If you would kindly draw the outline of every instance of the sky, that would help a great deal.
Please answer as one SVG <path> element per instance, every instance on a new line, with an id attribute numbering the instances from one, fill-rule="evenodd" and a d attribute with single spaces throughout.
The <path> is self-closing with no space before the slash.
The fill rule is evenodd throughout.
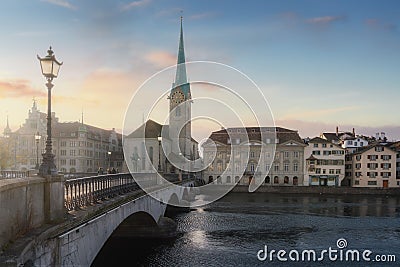
<path id="1" fill-rule="evenodd" d="M 351 0 L 262 0 L 242 1 L 222 0 L 218 1 L 148 0 L 127 1 L 84 0 L 28 0 L 24 1 L 4 0 L 0 3 L 0 30 L 2 38 L 0 44 L 0 129 L 8 116 L 11 128 L 15 130 L 23 124 L 34 97 L 38 102 L 39 109 L 45 112 L 47 108 L 47 91 L 36 55 L 44 57 L 50 44 L 58 60 L 64 61 L 52 92 L 53 110 L 61 121 L 79 121 L 83 111 L 85 123 L 108 129 L 115 128 L 120 132 L 124 126 L 125 113 L 134 94 L 148 78 L 167 67 L 176 64 L 181 14 L 183 20 L 186 61 L 213 61 L 233 67 L 248 76 L 260 89 L 267 99 L 277 126 L 298 130 L 301 137 L 314 137 L 325 131 L 356 129 L 357 133 L 373 135 L 377 132 L 385 132 L 389 139 L 400 139 L 400 119 L 398 110 L 400 95 L 400 2 L 396 0 L 365 1 Z M 214 129 L 204 127 L 196 138 L 202 138 Z M 148 97 L 158 98 L 149 88 Z"/>

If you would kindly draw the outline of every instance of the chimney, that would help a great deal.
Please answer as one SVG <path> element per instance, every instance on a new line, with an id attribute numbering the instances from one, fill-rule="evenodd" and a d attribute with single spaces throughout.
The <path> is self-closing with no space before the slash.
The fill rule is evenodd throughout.
<path id="1" fill-rule="evenodd" d="M 336 135 L 337 137 L 339 133 L 339 129 L 337 125 L 336 127 Z"/>
<path id="2" fill-rule="evenodd" d="M 352 128 L 352 133 L 355 138 L 355 128 Z"/>
<path id="3" fill-rule="evenodd" d="M 376 140 L 380 139 L 379 138 L 379 133 L 376 133 Z"/>

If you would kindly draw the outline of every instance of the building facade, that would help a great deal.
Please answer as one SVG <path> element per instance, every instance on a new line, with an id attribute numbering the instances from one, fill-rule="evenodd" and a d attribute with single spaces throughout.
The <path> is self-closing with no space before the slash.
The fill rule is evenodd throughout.
<path id="1" fill-rule="evenodd" d="M 304 185 L 315 186 L 340 186 L 344 178 L 345 168 L 345 149 L 338 145 L 321 138 L 315 137 L 307 142 L 308 147 L 305 147 L 305 174 Z"/>
<path id="2" fill-rule="evenodd" d="M 89 125 L 82 122 L 60 122 L 53 111 L 52 116 L 52 152 L 55 156 L 54 161 L 59 172 L 64 173 L 95 173 L 101 167 L 105 172 L 107 168 L 111 167 L 118 168 L 121 172 L 124 168 L 124 162 L 122 150 L 122 135 L 116 132 L 115 129 L 107 130 Z M 42 155 L 45 151 L 45 143 L 47 136 L 47 114 L 42 112 L 37 107 L 35 100 L 32 107 L 28 113 L 28 117 L 23 125 L 17 130 L 12 132 L 7 125 L 3 138 L 7 139 L 8 150 L 10 156 L 9 163 L 6 169 L 23 170 L 21 171 L 36 169 L 42 160 Z M 34 136 L 40 136 L 39 140 Z"/>
<path id="3" fill-rule="evenodd" d="M 370 187 L 385 188 L 400 187 L 400 186 L 396 178 L 396 159 L 397 153 L 386 143 L 381 143 L 377 142 L 349 155 L 351 163 L 352 178 L 351 185 L 354 187 Z"/>
<path id="4" fill-rule="evenodd" d="M 206 168 L 203 176 L 206 182 L 212 182 L 218 184 L 249 184 L 253 182 L 261 183 L 264 185 L 276 186 L 283 185 L 303 185 L 304 171 L 304 143 L 296 131 L 291 130 L 279 127 L 243 127 L 239 128 L 229 128 L 213 132 L 209 137 L 207 141 L 203 143 L 203 157 Z M 254 181 L 257 177 L 263 181 Z M 275 144 L 273 150 L 271 144 Z"/>

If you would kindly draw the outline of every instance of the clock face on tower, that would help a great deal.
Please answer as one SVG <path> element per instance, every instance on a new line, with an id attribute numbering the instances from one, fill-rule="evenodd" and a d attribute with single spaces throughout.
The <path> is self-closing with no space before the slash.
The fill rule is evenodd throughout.
<path id="1" fill-rule="evenodd" d="M 180 91 L 176 91 L 172 94 L 171 99 L 173 104 L 177 104 L 182 103 L 185 99 L 185 98 L 184 94 Z"/>

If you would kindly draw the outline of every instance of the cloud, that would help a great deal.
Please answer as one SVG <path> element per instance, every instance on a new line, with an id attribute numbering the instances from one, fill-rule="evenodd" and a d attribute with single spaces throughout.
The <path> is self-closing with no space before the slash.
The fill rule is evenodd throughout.
<path id="1" fill-rule="evenodd" d="M 151 52 L 145 55 L 145 60 L 154 65 L 158 67 L 162 67 L 162 68 L 171 66 L 176 64 L 176 55 L 174 55 L 168 52 L 164 51 L 153 51 L 155 52 Z"/>
<path id="2" fill-rule="evenodd" d="M 344 106 L 342 107 L 338 107 L 326 109 L 320 109 L 308 110 L 300 112 L 296 112 L 292 114 L 288 114 L 283 117 L 283 119 L 289 119 L 301 117 L 304 118 L 319 118 L 319 117 L 337 113 L 352 110 L 360 109 L 360 107 L 358 106 Z"/>
<path id="3" fill-rule="evenodd" d="M 44 90 L 40 90 L 34 89 L 28 80 L 20 79 L 14 79 L 12 80 L 0 80 L 0 97 L 3 98 L 21 98 L 37 96 L 46 96 L 46 94 Z"/>
<path id="4" fill-rule="evenodd" d="M 78 8 L 67 1 L 65 0 L 41 0 L 42 2 L 46 2 L 51 4 L 59 6 L 70 9 L 74 10 Z"/>
<path id="5" fill-rule="evenodd" d="M 212 17 L 216 15 L 214 12 L 205 12 L 201 13 L 195 14 L 188 16 L 189 19 L 194 20 L 198 20 Z"/>
<path id="6" fill-rule="evenodd" d="M 307 23 L 317 25 L 327 25 L 333 23 L 333 22 L 342 21 L 346 19 L 346 16 L 342 15 L 338 16 L 329 16 L 317 17 L 311 18 L 306 20 Z"/>
<path id="7" fill-rule="evenodd" d="M 152 1 L 150 0 L 141 0 L 137 1 L 133 1 L 129 3 L 122 6 L 121 7 L 121 11 L 127 11 L 131 9 L 137 8 L 138 7 L 142 7 L 150 3 Z"/>
<path id="8" fill-rule="evenodd" d="M 365 20 L 365 23 L 370 29 L 379 30 L 389 31 L 392 32 L 397 30 L 397 25 L 390 23 L 383 22 L 375 18 L 373 18 Z"/>

